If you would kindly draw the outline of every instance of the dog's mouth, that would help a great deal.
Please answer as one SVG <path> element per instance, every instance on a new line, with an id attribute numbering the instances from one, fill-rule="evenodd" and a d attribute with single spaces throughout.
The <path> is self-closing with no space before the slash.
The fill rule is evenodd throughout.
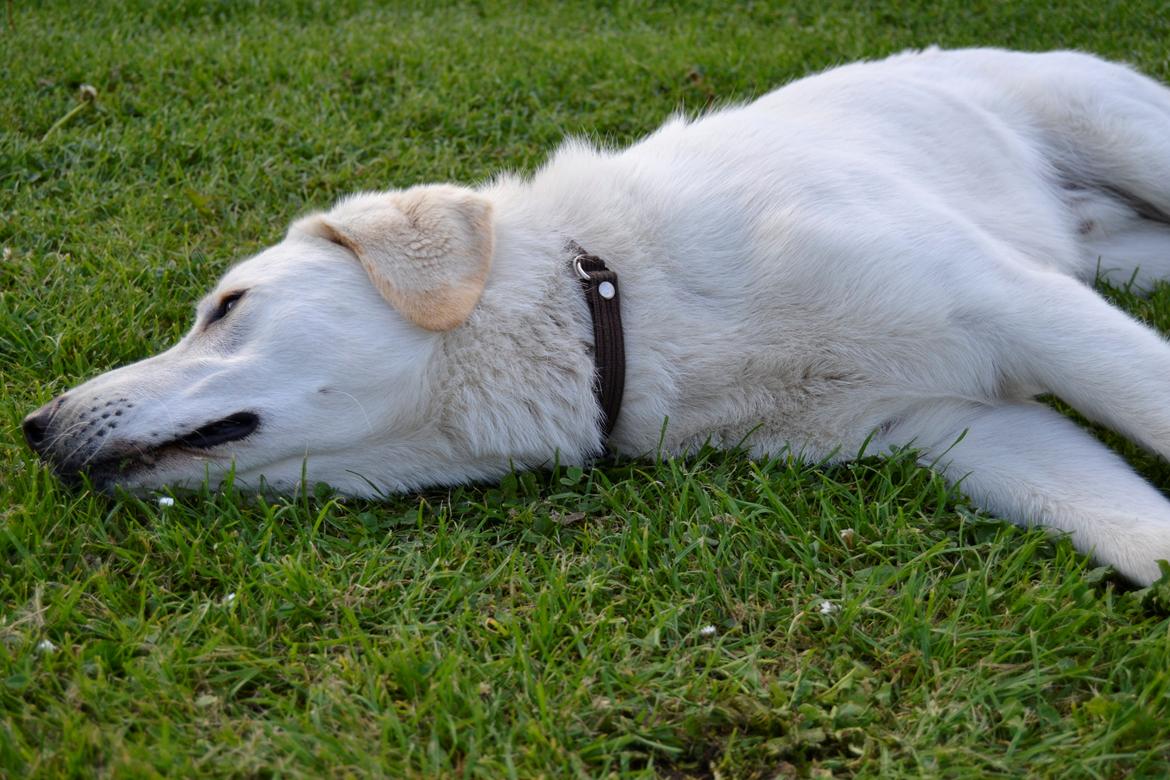
<path id="1" fill-rule="evenodd" d="M 245 438 L 253 433 L 259 425 L 259 416 L 251 412 L 240 412 L 203 426 L 185 435 L 165 443 L 159 447 L 178 446 L 205 449 Z"/>
<path id="2" fill-rule="evenodd" d="M 107 490 L 137 472 L 155 469 L 162 461 L 185 455 L 199 457 L 204 451 L 229 443 L 242 440 L 254 433 L 260 425 L 260 416 L 252 412 L 238 412 L 202 426 L 190 432 L 166 441 L 144 447 L 131 444 L 120 451 L 95 460 L 85 465 L 82 470 L 88 475 L 92 484 L 99 489 Z M 60 475 L 66 479 L 79 480 L 79 473 Z"/>

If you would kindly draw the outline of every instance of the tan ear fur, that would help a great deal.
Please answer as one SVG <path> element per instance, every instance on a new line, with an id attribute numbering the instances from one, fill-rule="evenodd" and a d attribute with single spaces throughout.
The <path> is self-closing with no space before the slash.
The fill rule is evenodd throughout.
<path id="1" fill-rule="evenodd" d="M 325 238 L 349 249 L 356 255 L 379 293 L 405 317 L 421 327 L 435 331 L 448 331 L 465 322 L 479 299 L 490 268 L 493 245 L 492 211 L 490 201 L 472 190 L 448 185 L 427 185 L 403 191 L 359 195 L 342 202 L 329 213 L 306 216 L 293 225 L 293 230 Z"/>

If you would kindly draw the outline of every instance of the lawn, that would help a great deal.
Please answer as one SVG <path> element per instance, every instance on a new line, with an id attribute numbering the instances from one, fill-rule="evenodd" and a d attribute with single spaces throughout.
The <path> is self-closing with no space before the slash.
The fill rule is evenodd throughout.
<path id="1" fill-rule="evenodd" d="M 500 484 L 428 492 L 379 503 L 340 500 L 324 486 L 289 501 L 233 493 L 180 496 L 175 505 L 62 488 L 23 448 L 20 417 L 78 381 L 171 344 L 190 324 L 191 304 L 230 263 L 280 238 L 291 219 L 351 191 L 437 180 L 476 182 L 503 168 L 531 171 L 566 133 L 623 145 L 675 112 L 744 99 L 832 64 L 929 44 L 1083 49 L 1126 60 L 1170 82 L 1170 12 L 1163 1 L 1047 3 L 545 4 L 389 5 L 348 2 L 47 2 L 7 2 L 0 25 L 0 776 L 525 777 L 1164 777 L 1170 769 L 1170 585 L 1136 592 L 1059 541 L 980 516 L 909 456 L 828 468 L 709 452 L 687 461 L 625 462 L 513 475 Z M 1135 315 L 1170 333 L 1170 287 L 1143 301 L 1119 289 L 1108 293 Z M 1151 481 L 1170 487 L 1170 467 L 1103 433 Z"/>

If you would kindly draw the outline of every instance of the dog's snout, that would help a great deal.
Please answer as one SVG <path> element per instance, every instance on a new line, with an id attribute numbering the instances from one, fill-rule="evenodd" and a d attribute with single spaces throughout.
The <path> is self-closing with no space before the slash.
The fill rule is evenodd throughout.
<path id="1" fill-rule="evenodd" d="M 22 429 L 26 440 L 31 449 L 38 454 L 43 454 L 48 438 L 49 429 L 53 416 L 63 400 L 63 395 L 52 401 L 26 416 L 22 422 Z"/>

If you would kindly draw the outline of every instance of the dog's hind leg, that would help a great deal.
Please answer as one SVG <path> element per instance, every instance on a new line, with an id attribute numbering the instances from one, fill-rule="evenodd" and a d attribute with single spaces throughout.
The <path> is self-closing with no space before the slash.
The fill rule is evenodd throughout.
<path id="1" fill-rule="evenodd" d="M 1113 283 L 1135 282 L 1140 289 L 1147 289 L 1155 280 L 1170 279 L 1170 88 L 1121 65 L 1102 61 L 1086 55 L 1066 52 L 1044 56 L 1050 67 L 1034 80 L 1023 79 L 1023 90 L 1050 162 L 1063 184 L 1062 197 L 1073 214 L 1082 249 L 1081 278 L 1091 282 L 1096 274 Z"/>
<path id="2" fill-rule="evenodd" d="M 1022 525 L 1039 525 L 1069 534 L 1074 545 L 1137 583 L 1148 584 L 1159 577 L 1157 559 L 1170 559 L 1170 503 L 1102 444 L 1056 411 L 1036 402 L 1014 402 L 998 405 L 948 400 L 924 403 L 906 414 L 882 437 L 885 444 L 917 447 L 920 462 L 940 472 L 949 482 L 956 483 L 981 508 Z"/>
<path id="3" fill-rule="evenodd" d="M 1105 281 L 1118 286 L 1133 284 L 1138 291 L 1147 292 L 1156 282 L 1170 280 L 1170 223 L 1149 212 L 1142 214 L 1142 206 L 1128 201 L 1123 195 L 1098 188 L 1070 185 L 1061 193 L 1076 225 L 1076 236 L 1081 256 L 1078 277 L 1087 282 Z"/>
<path id="4" fill-rule="evenodd" d="M 1117 286 L 1133 285 L 1138 292 L 1148 292 L 1156 282 L 1170 281 L 1170 225 L 1132 215 L 1128 219 L 1110 224 L 1100 224 L 1086 221 L 1087 233 L 1082 243 L 1082 249 L 1086 262 L 1086 281 L 1104 281 Z"/>
<path id="5" fill-rule="evenodd" d="M 1030 107 L 1054 165 L 1070 184 L 1100 189 L 1119 197 L 1144 216 L 1170 223 L 1170 88 L 1125 66 L 1074 53 L 1060 53 L 1048 59 L 1053 68 L 1024 88 Z"/>
<path id="6" fill-rule="evenodd" d="M 1017 278 L 1013 293 L 1003 296 L 989 328 L 997 345 L 1000 369 L 1006 379 L 1059 396 L 1085 416 L 1170 459 L 1170 347 L 1161 336 L 1108 303 L 1092 289 L 1071 278 L 1051 272 L 1031 272 Z"/>

